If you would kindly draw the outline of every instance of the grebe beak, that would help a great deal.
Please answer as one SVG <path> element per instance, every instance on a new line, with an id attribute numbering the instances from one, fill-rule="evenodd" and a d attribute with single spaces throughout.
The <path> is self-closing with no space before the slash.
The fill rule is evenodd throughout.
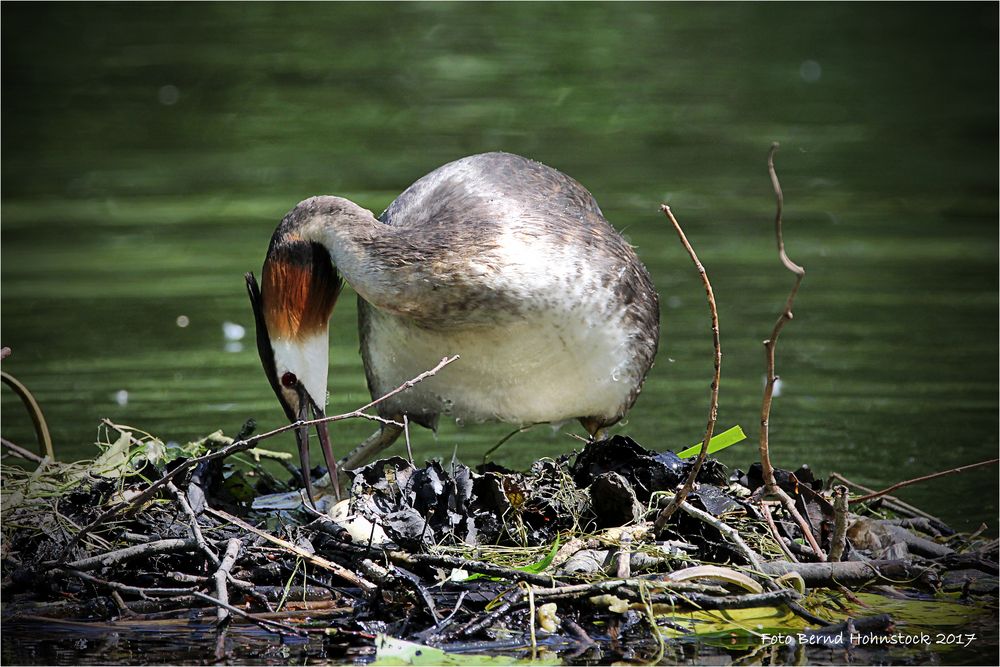
<path id="1" fill-rule="evenodd" d="M 311 481 L 311 472 L 309 442 L 309 425 L 300 425 L 295 430 L 300 460 L 303 482 L 310 504 L 316 508 Z M 325 462 L 329 472 L 330 483 L 333 489 L 336 500 L 340 501 L 339 479 L 337 461 L 333 453 L 326 421 L 315 424 Z M 298 419 L 299 423 L 308 421 L 311 406 L 313 420 L 325 419 L 325 411 L 313 402 L 306 391 L 302 390 L 298 393 L 300 397 Z"/>

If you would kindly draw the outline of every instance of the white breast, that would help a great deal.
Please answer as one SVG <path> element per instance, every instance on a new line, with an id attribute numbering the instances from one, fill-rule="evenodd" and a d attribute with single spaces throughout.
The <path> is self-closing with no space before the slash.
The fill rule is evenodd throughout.
<path id="1" fill-rule="evenodd" d="M 435 365 L 445 356 L 460 355 L 460 360 L 390 401 L 383 413 L 443 414 L 470 421 L 501 421 L 519 424 L 556 421 L 589 416 L 611 418 L 621 413 L 638 381 L 627 354 L 628 337 L 620 322 L 603 320 L 598 313 L 579 310 L 540 309 L 525 318 L 458 330 L 431 330 L 415 326 L 411 321 L 379 311 L 371 312 L 365 358 L 376 381 L 375 394 L 381 395 Z"/>

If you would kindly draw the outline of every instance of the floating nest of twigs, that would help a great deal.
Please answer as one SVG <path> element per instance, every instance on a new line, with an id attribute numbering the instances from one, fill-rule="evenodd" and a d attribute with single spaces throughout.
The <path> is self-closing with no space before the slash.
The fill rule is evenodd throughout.
<path id="1" fill-rule="evenodd" d="M 281 454 L 242 445 L 218 433 L 186 446 L 168 445 L 130 428 L 107 423 L 103 455 L 81 465 L 44 462 L 32 471 L 3 468 L 3 619 L 7 627 L 72 621 L 126 627 L 175 618 L 213 623 L 219 636 L 245 622 L 312 647 L 312 656 L 332 658 L 376 652 L 383 662 L 412 660 L 412 651 L 463 650 L 597 662 L 624 659 L 691 661 L 690 640 L 743 655 L 763 650 L 773 636 L 842 650 L 853 636 L 888 637 L 925 631 L 917 605 L 933 604 L 933 618 L 961 635 L 975 616 L 996 612 L 997 541 L 955 533 L 933 517 L 881 498 L 845 510 L 807 469 L 776 474 L 813 533 L 808 541 L 782 505 L 756 499 L 760 472 L 729 471 L 709 458 L 692 493 L 661 529 L 653 521 L 687 475 L 692 463 L 669 452 L 653 453 L 623 435 L 585 445 L 579 453 L 537 461 L 528 472 L 435 461 L 419 466 L 395 456 L 353 471 L 349 498 L 337 503 L 322 493 L 316 509 L 303 502 L 294 469 Z M 875 595 L 893 594 L 892 613 L 884 613 Z"/>

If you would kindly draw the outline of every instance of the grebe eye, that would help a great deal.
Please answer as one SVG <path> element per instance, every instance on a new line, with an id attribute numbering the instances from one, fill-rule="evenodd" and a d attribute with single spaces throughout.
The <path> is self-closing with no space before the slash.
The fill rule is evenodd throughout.
<path id="1" fill-rule="evenodd" d="M 289 388 L 294 388 L 298 382 L 297 378 L 295 374 L 291 372 L 287 372 L 282 375 L 281 379 L 281 383 L 284 387 Z"/>

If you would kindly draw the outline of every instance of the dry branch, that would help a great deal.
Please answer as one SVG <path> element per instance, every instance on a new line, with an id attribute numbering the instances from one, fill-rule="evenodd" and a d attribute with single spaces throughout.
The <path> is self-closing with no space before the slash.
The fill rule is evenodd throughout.
<path id="1" fill-rule="evenodd" d="M 241 617 L 251 621 L 266 630 L 280 634 L 289 634 L 300 637 L 307 637 L 309 633 L 281 622 L 271 620 L 257 617 L 225 602 L 199 592 L 193 592 L 194 596 L 209 603 L 226 610 Z"/>
<path id="2" fill-rule="evenodd" d="M 673 225 L 682 244 L 693 261 L 705 288 L 710 312 L 714 352 L 714 371 L 711 389 L 709 416 L 701 448 L 684 484 L 671 501 L 658 515 L 655 523 L 657 530 L 661 530 L 669 518 L 684 501 L 692 489 L 706 457 L 717 419 L 721 363 L 721 350 L 718 314 L 712 286 L 705 269 L 668 205 L 662 204 L 661 209 Z"/>
<path id="3" fill-rule="evenodd" d="M 898 489 L 918 483 L 980 467 L 992 465 L 996 465 L 1000 459 L 992 459 L 970 464 L 931 474 L 899 482 L 880 491 L 872 492 L 860 497 L 850 499 L 849 503 L 857 503 L 872 500 L 890 493 Z"/>
<path id="4" fill-rule="evenodd" d="M 194 550 L 198 548 L 198 543 L 194 538 L 187 539 L 168 539 L 145 543 L 82 559 L 66 564 L 65 568 L 79 570 L 89 570 L 101 567 L 108 567 L 129 559 L 159 553 L 165 553 Z"/>
<path id="5" fill-rule="evenodd" d="M 312 554 L 298 546 L 254 527 L 246 522 L 221 510 L 206 508 L 207 512 L 242 529 L 261 537 L 306 560 L 318 566 L 335 574 L 344 580 L 360 588 L 367 593 L 371 592 L 377 589 L 376 585 L 362 578 L 353 572 L 335 563 L 319 556 Z"/>
<path id="6" fill-rule="evenodd" d="M 14 455 L 29 461 L 40 464 L 43 458 L 29 451 L 10 441 L 0 437 L 0 444 L 9 450 Z"/>
<path id="7" fill-rule="evenodd" d="M 788 512 L 793 516 L 807 541 L 819 560 L 825 561 L 826 557 L 815 538 L 809 525 L 798 511 L 793 500 L 777 485 L 769 454 L 769 419 L 775 384 L 778 378 L 775 372 L 775 351 L 778 338 L 785 324 L 793 318 L 793 303 L 805 274 L 805 270 L 790 259 L 785 250 L 782 231 L 783 195 L 774 165 L 774 155 L 779 146 L 776 141 L 771 147 L 768 156 L 768 169 L 776 199 L 775 233 L 779 259 L 785 267 L 795 275 L 795 281 L 782 310 L 773 328 L 770 338 L 763 342 L 766 354 L 767 375 L 761 409 L 759 450 L 764 483 L 762 493 L 775 495 L 781 499 Z"/>
<path id="8" fill-rule="evenodd" d="M 847 489 L 844 485 L 839 485 L 834 488 L 834 502 L 835 520 L 834 529 L 829 557 L 830 561 L 837 562 L 842 560 L 846 544 L 847 521 L 848 509 Z"/>
<path id="9" fill-rule="evenodd" d="M 950 534 L 954 532 L 940 519 L 920 509 L 893 496 L 886 495 L 881 497 L 885 507 L 904 517 L 919 518 L 925 519 L 931 523 L 935 529 L 945 534 Z M 837 481 L 865 493 L 876 493 L 875 490 L 853 481 L 836 472 L 831 472 L 827 482 Z"/>
<path id="10" fill-rule="evenodd" d="M 218 609 L 218 622 L 221 624 L 227 620 L 229 611 L 228 606 L 229 596 L 227 582 L 230 572 L 238 557 L 241 546 L 241 542 L 238 538 L 233 538 L 228 541 L 226 550 L 223 558 L 214 575 L 215 586 L 218 599 L 227 605 L 220 605 Z"/>
<path id="11" fill-rule="evenodd" d="M 213 565 L 218 567 L 220 562 L 218 556 L 206 542 L 204 538 L 196 515 L 188 500 L 187 495 L 172 482 L 168 482 L 167 488 L 175 498 L 188 518 L 191 535 L 196 541 L 199 548 Z"/>
<path id="12" fill-rule="evenodd" d="M 857 561 L 810 563 L 790 563 L 782 561 L 774 561 L 763 563 L 761 569 L 762 573 L 777 577 L 792 572 L 797 572 L 803 579 L 808 587 L 860 586 L 872 582 L 892 584 L 904 584 L 921 583 L 925 585 L 933 583 L 937 578 L 931 569 L 918 566 L 909 561 L 901 560 L 876 560 L 872 561 Z"/>

